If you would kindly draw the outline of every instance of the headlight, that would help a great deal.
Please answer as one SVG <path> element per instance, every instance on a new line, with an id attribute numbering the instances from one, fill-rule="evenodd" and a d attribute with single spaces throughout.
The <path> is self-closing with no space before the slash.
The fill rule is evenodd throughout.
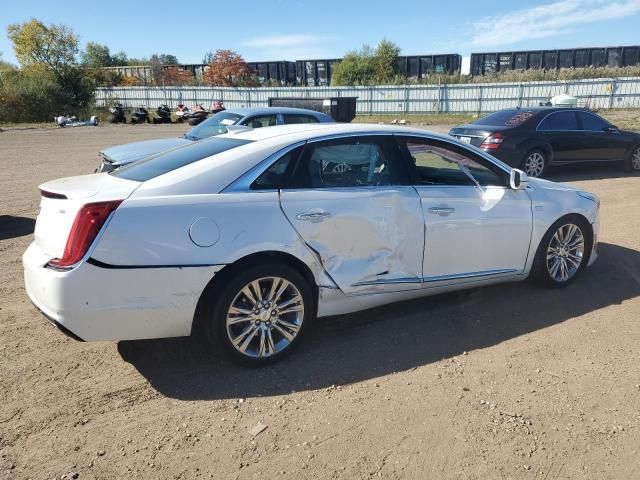
<path id="1" fill-rule="evenodd" d="M 598 206 L 598 209 L 600 206 L 600 201 L 597 195 L 594 194 L 589 192 L 582 191 L 578 191 L 577 194 L 582 197 L 592 201 Z"/>

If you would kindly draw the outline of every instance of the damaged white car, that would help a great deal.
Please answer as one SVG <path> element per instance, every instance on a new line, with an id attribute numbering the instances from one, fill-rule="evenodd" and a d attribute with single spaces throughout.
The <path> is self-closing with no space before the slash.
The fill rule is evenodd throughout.
<path id="1" fill-rule="evenodd" d="M 244 364 L 261 365 L 280 359 L 298 344 L 316 317 L 349 313 L 384 304 L 457 289 L 525 279 L 529 276 L 550 287 L 564 287 L 596 259 L 599 201 L 595 195 L 564 185 L 527 177 L 473 146 L 421 130 L 397 127 L 331 124 L 281 126 L 230 133 L 180 148 L 111 172 L 56 180 L 41 185 L 42 197 L 34 241 L 24 255 L 26 291 L 33 302 L 52 323 L 75 338 L 88 341 L 136 339 L 195 335 L 207 338 L 218 348 Z"/>

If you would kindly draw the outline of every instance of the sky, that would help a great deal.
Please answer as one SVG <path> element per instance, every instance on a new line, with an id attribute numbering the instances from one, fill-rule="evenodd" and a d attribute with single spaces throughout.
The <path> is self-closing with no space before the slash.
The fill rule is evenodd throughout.
<path id="1" fill-rule="evenodd" d="M 206 50 L 231 49 L 241 53 L 246 61 L 284 60 L 334 58 L 367 44 L 374 46 L 384 37 L 400 45 L 402 55 L 457 53 L 467 57 L 471 52 L 483 52 L 640 44 L 640 0 L 548 0 L 536 1 L 458 0 L 454 2 L 421 0 L 346 1 L 328 0 L 253 0 L 217 1 L 191 0 L 187 2 L 163 0 L 142 1 L 109 0 L 104 2 L 67 0 L 60 2 L 49 0 L 3 1 L 0 10 L 0 50 L 3 60 L 17 63 L 6 32 L 9 24 L 28 21 L 32 16 L 46 23 L 65 24 L 80 36 L 82 48 L 88 40 L 107 45 L 112 53 L 125 51 L 129 57 L 147 57 L 154 53 L 175 54 L 181 63 L 200 63 Z"/>

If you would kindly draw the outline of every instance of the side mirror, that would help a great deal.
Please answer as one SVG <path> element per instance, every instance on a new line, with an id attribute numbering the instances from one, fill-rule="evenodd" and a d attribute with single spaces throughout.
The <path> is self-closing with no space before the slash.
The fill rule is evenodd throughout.
<path id="1" fill-rule="evenodd" d="M 510 173 L 509 184 L 510 188 L 514 190 L 519 190 L 526 189 L 528 185 L 529 181 L 528 177 L 526 173 L 518 169 L 512 169 Z"/>
<path id="2" fill-rule="evenodd" d="M 615 126 L 611 125 L 613 126 L 608 126 L 603 129 L 605 132 L 610 133 L 614 133 L 619 131 L 619 129 Z"/>

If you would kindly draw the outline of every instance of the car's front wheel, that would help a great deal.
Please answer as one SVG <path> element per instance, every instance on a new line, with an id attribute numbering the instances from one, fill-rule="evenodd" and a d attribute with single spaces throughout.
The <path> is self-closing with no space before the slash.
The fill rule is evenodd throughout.
<path id="1" fill-rule="evenodd" d="M 242 271 L 218 288 L 207 293 L 211 308 L 206 312 L 205 327 L 208 339 L 236 362 L 249 366 L 263 366 L 277 361 L 292 351 L 309 327 L 315 316 L 314 299 L 310 285 L 296 270 L 286 265 L 277 264 L 255 266 Z"/>
<path id="2" fill-rule="evenodd" d="M 538 248 L 532 269 L 532 277 L 541 284 L 554 288 L 564 287 L 573 281 L 586 266 L 591 249 L 592 241 L 590 225 L 584 218 L 577 215 L 569 215 L 558 220 L 551 226 L 542 239 Z"/>
<path id="3" fill-rule="evenodd" d="M 545 172 L 547 164 L 547 159 L 545 154 L 542 150 L 536 149 L 527 153 L 527 154 L 521 163 L 520 168 L 530 177 L 541 177 L 544 172 Z"/>

